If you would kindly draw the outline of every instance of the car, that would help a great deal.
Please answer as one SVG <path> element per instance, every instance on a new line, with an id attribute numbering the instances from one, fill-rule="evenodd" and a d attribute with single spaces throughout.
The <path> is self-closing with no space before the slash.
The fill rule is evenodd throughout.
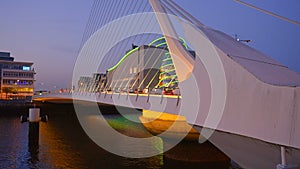
<path id="1" fill-rule="evenodd" d="M 175 95 L 173 93 L 173 89 L 171 88 L 165 88 L 163 94 L 166 95 Z"/>
<path id="2" fill-rule="evenodd" d="M 147 94 L 148 94 L 149 90 L 150 89 L 146 88 L 144 89 L 143 89 L 142 93 Z"/>
<path id="3" fill-rule="evenodd" d="M 153 94 L 157 94 L 161 95 L 163 92 L 164 91 L 160 88 L 153 88 L 150 93 Z"/>
<path id="4" fill-rule="evenodd" d="M 129 90 L 128 88 L 128 93 L 134 93 L 136 91 L 134 89 L 130 88 Z"/>
<path id="5" fill-rule="evenodd" d="M 143 91 L 139 89 L 135 89 L 134 93 L 137 94 L 142 94 L 143 92 Z"/>

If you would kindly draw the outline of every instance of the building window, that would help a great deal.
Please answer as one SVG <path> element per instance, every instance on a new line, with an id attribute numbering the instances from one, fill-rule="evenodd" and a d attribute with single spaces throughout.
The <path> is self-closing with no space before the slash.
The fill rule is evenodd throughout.
<path id="1" fill-rule="evenodd" d="M 29 71 L 30 69 L 30 67 L 28 66 L 24 66 L 23 65 L 22 70 Z"/>

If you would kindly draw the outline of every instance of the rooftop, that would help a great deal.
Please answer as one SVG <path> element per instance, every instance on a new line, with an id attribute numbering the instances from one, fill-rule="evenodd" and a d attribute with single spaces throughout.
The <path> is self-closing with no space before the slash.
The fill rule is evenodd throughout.
<path id="1" fill-rule="evenodd" d="M 0 61 L 4 60 L 7 61 L 14 61 L 14 58 L 10 56 L 10 53 L 8 52 L 0 52 Z"/>
<path id="2" fill-rule="evenodd" d="M 6 63 L 10 64 L 8 63 L 15 64 L 20 64 L 33 65 L 33 62 L 28 62 L 14 61 L 14 57 L 12 57 L 10 56 L 10 52 L 1 52 L 0 50 L 0 62 L 2 63 Z"/>

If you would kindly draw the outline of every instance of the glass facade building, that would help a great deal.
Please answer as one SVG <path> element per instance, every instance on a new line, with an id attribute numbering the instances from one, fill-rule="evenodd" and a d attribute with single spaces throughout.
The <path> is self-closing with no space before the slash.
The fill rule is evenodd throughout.
<path id="1" fill-rule="evenodd" d="M 112 67 L 107 71 L 107 77 L 106 90 L 110 90 L 119 92 L 124 91 L 135 92 L 139 92 L 148 91 L 154 89 L 161 89 L 166 93 L 173 94 L 173 90 L 178 88 L 178 79 L 171 55 L 170 55 L 166 41 L 164 37 L 156 39 L 147 45 L 143 45 L 139 47 L 136 47 L 126 53 L 118 63 Z M 180 41 L 184 48 L 190 52 L 194 56 L 196 52 L 189 51 L 186 43 L 181 37 Z"/>

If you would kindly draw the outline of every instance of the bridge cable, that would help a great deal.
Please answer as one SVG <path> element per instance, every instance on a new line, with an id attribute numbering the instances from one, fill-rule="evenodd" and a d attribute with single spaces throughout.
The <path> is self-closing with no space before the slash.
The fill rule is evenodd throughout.
<path id="1" fill-rule="evenodd" d="M 147 2 L 146 5 L 145 3 L 143 9 L 141 8 L 138 8 L 139 9 L 135 12 L 139 12 L 140 10 L 141 9 L 142 9 L 142 11 L 146 11 L 145 10 L 147 6 Z M 126 81 L 124 79 L 119 86 L 119 89 L 121 87 L 122 87 L 124 82 Z M 127 39 L 127 43 L 124 43 L 127 45 L 132 38 L 133 37 Z M 133 41 L 135 41 L 138 36 L 134 36 L 133 39 L 134 37 Z M 139 15 L 139 18 L 136 20 L 140 20 L 142 19 L 140 19 L 142 15 Z M 127 66 L 127 63 L 126 66 L 123 67 L 123 71 L 121 72 L 124 72 L 124 70 Z M 115 73 L 117 74 L 117 70 L 118 72 L 121 70 L 117 69 Z M 118 87 L 118 82 L 116 82 L 115 86 L 117 86 Z M 144 19 L 142 20 L 144 21 L 146 20 Z M 136 26 L 134 25 L 132 24 L 132 26 Z M 142 6 L 141 4 L 140 7 Z M 139 37 L 141 37 L 140 35 Z M 149 8 L 149 5 L 148 6 Z M 132 63 L 131 64 L 132 66 Z"/>
<path id="2" fill-rule="evenodd" d="M 125 2 L 127 2 L 125 6 L 124 3 L 122 4 L 121 8 L 127 9 L 127 11 L 125 10 L 119 10 L 118 15 L 118 17 L 125 15 L 130 12 L 130 8 L 129 8 L 126 6 L 130 5 L 128 6 L 130 7 L 133 2 L 134 1 L 127 1 Z M 112 87 L 110 86 L 112 85 L 108 86 L 110 82 L 112 84 L 111 80 L 113 79 L 108 79 L 106 84 L 104 90 L 108 90 L 107 89 Z M 107 55 L 106 53 L 106 58 L 110 59 L 109 58 L 109 54 L 112 53 L 113 49 L 111 49 L 111 50 Z M 107 62 L 111 62 L 113 60 L 107 60 L 109 61 L 105 61 Z M 111 64 L 107 63 L 107 65 L 113 65 Z M 121 24 L 122 24 L 125 22 L 123 21 Z M 126 1 L 125 0 L 122 1 L 124 2 Z M 130 2 L 130 4 L 128 3 Z"/>
<path id="3" fill-rule="evenodd" d="M 125 16 L 129 15 L 132 10 L 133 12 L 135 8 L 138 3 L 134 3 L 134 0 L 131 0 L 129 5 L 127 8 L 126 6 L 127 10 L 128 11 L 124 10 L 126 12 L 122 14 L 124 15 Z M 118 55 L 121 56 L 122 56 L 122 52 L 124 49 L 124 42 L 119 42 L 121 43 L 117 50 L 114 50 L 114 56 Z M 117 37 L 121 35 L 122 31 L 122 26 L 119 27 L 115 30 L 113 31 L 115 32 L 111 38 L 110 40 L 112 41 L 113 40 Z M 128 24 L 133 24 L 129 22 L 128 21 L 127 23 L 125 19 L 121 20 L 121 21 L 120 25 L 124 25 L 123 27 L 127 27 Z M 110 60 L 110 64 L 108 65 L 113 65 L 112 62 L 118 62 L 115 60 Z"/>
<path id="4" fill-rule="evenodd" d="M 180 11 L 182 12 L 193 21 L 192 23 L 200 27 L 204 27 L 205 25 L 203 24 L 197 19 L 189 13 L 186 11 L 172 0 L 168 0 L 170 3 L 174 5 L 174 7 L 175 7 Z"/>
<path id="5" fill-rule="evenodd" d="M 124 72 L 127 74 L 128 73 L 124 71 L 127 69 L 125 69 L 130 62 L 130 68 L 132 67 L 135 62 L 134 61 L 128 62 L 129 61 L 125 62 L 125 64 L 126 65 L 122 65 L 123 69 L 121 70 L 119 65 L 115 70 L 113 70 L 112 69 L 114 76 L 118 76 L 113 78 L 118 80 L 117 81 L 119 80 L 119 78 L 120 80 Z M 119 82 L 115 82 L 113 89 L 117 88 L 115 87 L 120 88 L 120 86 L 117 86 L 117 83 Z M 124 80 L 121 82 L 121 86 L 122 85 Z M 111 87 L 113 84 L 112 82 Z M 126 60 L 128 59 L 127 57 Z M 138 50 L 137 52 L 139 52 Z M 124 61 L 123 63 L 124 64 Z"/>
<path id="6" fill-rule="evenodd" d="M 157 57 L 153 64 L 152 64 L 150 69 L 152 70 L 154 66 L 155 65 L 156 65 L 159 59 L 163 52 L 165 52 L 165 49 L 161 49 L 161 51 L 159 55 Z M 149 75 L 151 71 L 149 70 L 146 75 L 147 76 L 144 76 L 143 80 L 138 87 L 139 89 Z M 152 57 L 155 51 L 156 50 L 158 49 L 154 49 L 151 56 L 150 56 L 148 60 L 150 60 L 150 57 Z M 144 70 L 146 66 L 145 64 L 144 68 Z"/>
<path id="7" fill-rule="evenodd" d="M 146 2 L 144 5 L 143 10 L 142 8 L 141 12 L 139 12 L 139 10 L 136 12 L 139 13 L 141 13 L 142 11 L 142 13 L 145 12 L 147 7 L 148 7 L 150 6 L 146 4 L 148 4 L 148 1 L 144 1 Z M 145 21 L 145 19 L 143 19 L 141 23 L 141 25 L 144 25 Z M 134 36 L 133 42 L 137 39 L 135 38 L 139 36 Z M 140 36 L 138 37 L 143 37 L 141 36 Z M 141 14 L 141 15 L 142 15 L 143 14 Z"/>
<path id="8" fill-rule="evenodd" d="M 120 49 L 118 50 L 125 51 L 128 46 L 130 43 L 130 41 L 135 41 L 131 39 L 135 38 L 135 36 L 133 37 L 128 37 L 124 42 L 122 46 L 123 47 L 118 48 Z M 147 6 L 142 3 L 139 3 L 139 7 L 137 9 L 136 6 L 138 3 L 135 3 L 135 6 L 133 8 L 132 14 L 134 13 L 138 13 L 140 9 L 142 9 L 146 7 Z M 139 21 L 141 18 L 141 16 L 140 16 L 134 21 L 130 22 L 126 22 L 126 28 L 129 24 L 129 28 L 134 28 L 135 25 L 131 22 Z M 145 2 L 145 0 L 144 1 L 140 1 L 140 0 L 137 2 Z M 133 29 L 128 29 L 131 30 Z M 131 32 L 132 34 L 132 31 Z"/>
<path id="9" fill-rule="evenodd" d="M 144 70 L 142 71 L 144 71 L 146 67 L 149 63 L 151 59 L 155 53 L 155 51 L 158 49 L 154 49 L 151 54 L 152 55 L 148 56 L 148 60 L 147 61 L 144 65 L 142 69 Z M 162 52 L 157 56 L 157 57 L 154 63 L 153 65 L 152 63 L 152 67 L 156 64 L 159 58 L 159 57 Z M 144 81 L 144 79 L 147 77 L 144 77 L 138 87 L 138 89 L 139 89 Z M 143 52 L 145 53 L 144 56 L 145 58 L 146 54 L 145 52 L 148 52 L 146 51 Z M 148 74 L 150 72 L 149 70 Z"/>
<path id="10" fill-rule="evenodd" d="M 117 4 L 112 2 L 114 1 L 110 1 L 111 3 L 109 4 L 109 8 L 106 8 L 108 13 L 106 13 L 108 14 L 103 16 L 105 16 L 104 19 L 100 20 L 100 22 L 96 22 L 96 26 L 93 31 L 96 31 L 94 32 L 98 31 L 99 27 L 103 23 L 105 24 L 107 22 L 112 18 L 108 17 L 113 15 L 111 15 L 111 9 L 113 9 L 116 5 Z M 96 46 L 102 46 L 103 42 L 104 43 L 102 39 L 100 39 L 95 43 L 99 44 Z M 92 52 L 93 55 L 91 56 L 96 56 L 97 53 L 94 53 L 98 50 L 93 50 L 89 52 Z M 96 60 L 92 61 L 91 59 L 91 62 L 95 62 L 97 59 L 98 58 L 93 58 Z M 98 16 L 99 12 L 98 14 L 97 12 L 96 19 L 100 16 Z M 102 17 L 101 15 L 100 17 Z"/>
<path id="11" fill-rule="evenodd" d="M 165 4 L 162 3 L 163 7 L 170 11 L 172 14 L 176 16 L 175 12 L 178 14 L 184 19 L 192 23 L 193 23 L 193 21 L 185 15 L 178 9 L 173 5 L 167 1 L 163 0 L 162 2 L 164 2 Z M 173 10 L 176 12 L 171 11 Z"/>
<path id="12" fill-rule="evenodd" d="M 138 82 L 140 79 L 140 73 L 139 71 L 138 78 L 136 78 L 136 79 L 132 85 L 133 86 L 135 86 L 136 82 Z M 145 65 L 147 65 L 150 60 L 150 56 L 149 59 L 148 59 L 146 64 Z M 139 85 L 137 89 L 139 89 L 140 85 L 141 84 L 137 84 Z M 142 63 L 139 63 L 139 67 L 140 65 Z M 157 59 L 159 58 L 158 56 Z M 144 66 L 144 67 L 145 67 L 146 66 Z M 132 88 L 132 87 L 131 86 L 131 88 Z"/>
<path id="13" fill-rule="evenodd" d="M 125 11 L 126 12 L 125 10 L 120 10 L 122 9 L 122 5 L 120 8 L 120 0 L 119 3 L 115 2 L 116 1 L 111 0 L 114 4 L 118 4 L 114 7 L 109 9 L 109 11 L 107 13 L 108 17 L 109 16 L 105 23 L 106 24 L 114 20 L 116 16 L 116 18 L 118 18 L 121 12 Z M 104 44 L 109 42 L 110 43 L 114 38 L 115 32 L 118 32 L 111 29 L 109 30 L 107 30 L 107 35 L 111 37 L 105 37 L 110 39 L 98 39 L 101 40 L 101 45 L 99 46 L 105 46 Z M 104 62 L 104 65 L 109 65 L 113 64 L 110 62 L 113 62 L 113 59 L 109 58 L 107 59 L 106 60 L 106 64 Z M 110 52 L 106 53 L 104 54 L 106 55 L 108 55 Z M 128 5 L 128 1 L 127 0 L 126 6 Z M 102 51 L 103 51 L 106 49 L 102 49 Z M 109 49 L 112 50 L 114 49 Z M 115 50 L 114 52 L 116 52 Z M 105 53 L 101 52 L 103 53 L 103 54 Z M 124 6 L 124 3 L 123 4 Z"/>
<path id="14" fill-rule="evenodd" d="M 97 30 L 100 23 L 100 25 L 107 19 L 104 17 L 99 17 L 101 18 L 100 20 L 98 19 L 100 14 L 102 15 L 106 10 L 108 8 L 104 8 L 104 10 L 99 10 L 99 4 L 101 8 L 102 6 L 102 8 L 106 6 L 106 4 L 100 3 L 95 3 L 93 7 L 94 10 L 93 11 L 91 16 L 89 25 L 85 40 L 87 40 L 95 31 L 96 30 Z M 92 52 L 95 52 L 95 50 L 89 50 L 87 51 L 86 51 L 85 55 L 91 55 Z M 102 2 L 98 0 L 97 2 Z M 107 2 L 106 0 L 105 2 Z"/>
<path id="15" fill-rule="evenodd" d="M 126 43 L 124 42 L 122 44 L 123 47 L 124 45 L 123 44 L 128 45 L 130 38 L 128 38 L 124 41 L 127 41 Z M 142 4 L 141 6 L 141 3 L 137 11 L 141 8 Z M 117 81 L 114 87 L 116 86 L 118 82 Z M 134 7 L 134 9 L 135 9 L 137 2 Z M 131 25 L 132 25 L 135 26 L 131 23 L 132 24 L 128 26 L 130 26 L 133 27 Z M 125 23 L 128 24 L 129 24 L 129 22 Z M 124 71 L 123 69 L 122 73 L 123 75 L 123 71 Z M 119 50 L 121 48 L 120 46 Z M 121 76 L 120 74 L 119 76 Z M 134 12 L 134 11 L 133 10 L 133 12 Z M 122 49 L 123 49 L 123 48 L 122 47 Z"/>
<path id="16" fill-rule="evenodd" d="M 109 12 L 106 14 L 111 16 L 110 17 L 105 23 L 106 24 L 111 21 L 112 21 L 116 18 L 118 18 L 122 11 L 122 10 L 119 9 L 125 6 L 124 5 L 125 1 L 119 1 L 117 2 L 119 3 L 113 3 L 115 4 L 114 10 L 109 11 Z M 109 49 L 111 50 L 107 52 L 109 53 L 105 53 L 104 59 L 101 61 L 103 62 L 102 66 L 105 65 L 105 66 L 110 65 L 113 60 L 108 56 L 110 56 L 113 49 Z M 111 42 L 113 36 L 111 37 L 107 37 L 110 39 L 100 39 L 101 41 L 101 45 L 98 46 L 104 46 L 104 43 L 108 43 L 108 41 Z M 114 35 L 112 31 L 114 31 L 113 29 L 109 29 L 107 33 L 109 35 Z M 103 48 L 101 53 L 103 53 L 104 49 Z M 128 0 L 127 2 L 126 6 L 128 4 Z M 120 2 L 121 2 L 123 3 L 121 4 Z M 110 0 L 112 1 L 114 0 Z M 101 67 L 100 65 L 99 67 Z"/>
<path id="17" fill-rule="evenodd" d="M 93 1 L 93 2 L 91 11 L 89 15 L 88 20 L 85 26 L 84 32 L 81 40 L 78 52 L 78 55 L 85 41 L 85 37 L 86 39 L 88 29 L 91 23 L 90 21 L 91 21 L 92 14 L 95 6 L 96 0 Z"/>
<path id="18" fill-rule="evenodd" d="M 98 9 L 99 3 L 96 4 L 95 5 L 94 7 L 96 11 L 93 12 L 90 22 L 91 24 L 89 28 L 89 31 L 87 35 L 86 40 L 95 32 L 96 29 L 97 31 L 99 24 L 101 25 L 103 23 L 104 19 L 105 18 L 101 16 L 105 13 L 106 10 L 105 5 L 106 7 L 106 3 L 104 3 L 108 1 L 103 1 L 105 2 L 102 4 L 101 2 L 100 7 L 102 7 L 102 8 L 99 9 L 102 9 L 103 8 L 105 9 L 104 10 L 100 10 Z M 101 18 L 99 21 L 98 19 L 100 14 Z M 99 0 L 97 1 L 99 2 Z"/>
<path id="19" fill-rule="evenodd" d="M 95 0 L 92 6 L 92 8 L 86 25 L 83 35 L 80 46 L 78 52 L 78 56 L 84 44 L 89 37 L 91 33 L 89 32 L 91 32 L 91 28 L 93 28 L 94 18 L 96 12 L 99 4 L 103 4 L 103 1 L 97 1 Z M 87 55 L 89 51 L 88 52 L 83 54 L 83 55 Z M 84 87 L 87 88 L 83 90 L 85 90 L 88 88 Z M 102 3 L 99 3 L 100 2 Z"/>
<path id="20" fill-rule="evenodd" d="M 119 13 L 117 15 L 118 18 L 121 15 L 126 15 L 130 10 L 131 9 L 126 7 L 130 7 L 132 5 L 133 1 L 127 1 L 126 2 L 125 8 L 124 5 L 124 3 L 122 4 L 123 6 L 119 6 L 117 12 L 115 13 Z M 113 54 L 110 53 L 115 52 L 116 54 L 116 50 L 110 49 L 110 51 L 109 52 L 105 54 L 105 59 L 104 57 L 103 65 L 112 65 L 112 62 L 115 62 L 114 59 L 113 59 L 109 56 Z M 113 34 L 110 32 L 113 31 L 118 33 L 120 31 L 120 28 L 118 28 L 119 30 L 109 30 L 108 34 L 112 34 L 113 35 L 108 39 L 100 39 L 102 42 L 101 46 L 104 44 L 102 43 L 107 43 L 108 41 L 110 42 L 115 38 L 116 34 L 116 33 Z M 107 20 L 106 20 L 105 24 L 106 23 L 114 19 L 114 17 L 113 19 L 112 17 Z M 112 12 L 107 12 L 107 16 L 108 15 Z M 128 10 L 126 11 L 127 10 L 122 10 L 120 9 L 124 9 L 123 8 Z M 111 2 L 115 2 L 112 0 L 111 0 Z M 102 51 L 104 50 L 103 48 Z M 130 4 L 128 3 L 130 2 Z M 123 24 L 122 22 L 121 24 Z M 116 57 L 115 59 L 117 59 Z M 124 0 L 123 3 L 124 1 L 125 2 Z"/>
<path id="21" fill-rule="evenodd" d="M 244 2 L 240 0 L 233 0 L 236 2 L 249 7 L 259 11 L 265 13 L 269 15 L 285 21 L 296 25 L 300 26 L 300 23 L 296 21 L 290 19 L 274 13 L 263 9 L 250 4 Z"/>

